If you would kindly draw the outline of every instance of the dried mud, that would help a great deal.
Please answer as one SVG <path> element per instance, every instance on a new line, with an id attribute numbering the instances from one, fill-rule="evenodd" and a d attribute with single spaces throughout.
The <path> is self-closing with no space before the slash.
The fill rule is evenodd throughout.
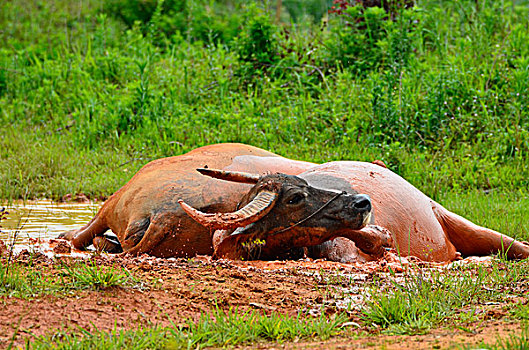
<path id="1" fill-rule="evenodd" d="M 26 339 L 53 334 L 59 331 L 68 332 L 121 329 L 134 329 L 140 326 L 185 326 L 187 319 L 195 320 L 215 307 L 225 310 L 236 309 L 241 312 L 255 310 L 267 314 L 274 312 L 295 315 L 301 312 L 310 315 L 324 313 L 348 312 L 350 320 L 342 335 L 325 342 L 307 340 L 288 343 L 258 343 L 238 348 L 378 348 L 447 348 L 462 343 L 494 342 L 496 336 L 519 331 L 520 325 L 499 321 L 505 314 L 505 305 L 493 305 L 483 316 L 482 323 L 471 326 L 472 332 L 450 329 L 437 329 L 424 336 L 388 336 L 377 334 L 361 325 L 358 310 L 362 304 L 366 285 L 388 273 L 390 268 L 398 273 L 409 263 L 388 252 L 383 260 L 375 262 L 348 264 L 308 260 L 271 262 L 214 260 L 207 256 L 201 256 L 191 259 L 160 259 L 147 256 L 133 257 L 109 256 L 90 257 L 100 266 L 122 267 L 130 271 L 140 283 L 125 287 L 115 287 L 100 291 L 84 290 L 46 295 L 25 299 L 0 296 L 0 347 L 7 347 L 14 335 L 14 345 L 22 346 Z M 50 257 L 40 253 L 32 259 L 32 267 L 52 276 L 61 272 L 61 262 L 79 259 L 67 254 L 56 254 Z M 422 264 L 428 268 L 447 268 L 442 264 Z M 478 259 L 484 264 L 490 263 L 490 259 Z M 18 259 L 23 262 L 28 257 L 23 254 Z M 53 251 L 55 243 L 48 248 Z"/>

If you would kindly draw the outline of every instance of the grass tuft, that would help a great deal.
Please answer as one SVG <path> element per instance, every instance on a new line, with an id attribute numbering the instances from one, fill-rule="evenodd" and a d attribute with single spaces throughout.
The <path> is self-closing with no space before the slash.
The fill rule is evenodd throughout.
<path id="1" fill-rule="evenodd" d="M 470 323 L 477 320 L 477 316 L 482 306 L 488 302 L 493 304 L 503 301 L 505 297 L 515 295 L 523 297 L 528 278 L 526 262 L 507 262 L 501 259 L 494 259 L 490 267 L 476 266 L 468 266 L 462 269 L 440 270 L 423 270 L 417 267 L 409 269 L 401 276 L 395 275 L 389 279 L 389 284 L 382 281 L 371 289 L 362 312 L 362 318 L 366 325 L 379 327 L 390 333 L 399 334 L 420 334 L 428 332 L 432 328 L 438 326 L 449 321 L 464 324 Z M 518 317 L 526 311 L 521 305 L 515 313 Z"/>
<path id="2" fill-rule="evenodd" d="M 49 337 L 43 337 L 37 338 L 35 342 L 29 343 L 25 346 L 29 349 L 41 350 L 52 349 L 127 349 L 135 350 L 138 349 L 163 349 L 166 335 L 166 330 L 159 327 L 154 327 L 142 328 L 144 327 L 133 330 L 119 330 L 115 329 L 110 332 L 81 330 L 77 333 L 59 332 Z"/>
<path id="3" fill-rule="evenodd" d="M 87 288 L 101 290 L 117 286 L 123 286 L 134 282 L 135 280 L 133 276 L 125 269 L 118 270 L 112 266 L 102 266 L 93 261 L 71 266 L 64 263 L 65 276 L 70 279 L 72 287 L 82 289 Z"/>
<path id="4" fill-rule="evenodd" d="M 94 262 L 82 262 L 69 265 L 64 263 L 57 266 L 60 270 L 56 274 L 54 269 L 49 269 L 39 264 L 33 264 L 33 256 L 30 255 L 28 262 L 22 262 L 15 260 L 9 262 L 4 259 L 0 259 L 0 295 L 9 296 L 13 296 L 21 298 L 31 298 L 38 297 L 45 294 L 58 294 L 83 289 L 103 290 L 109 288 L 119 286 L 127 287 L 125 286 L 136 287 L 140 282 L 128 270 L 117 268 L 110 266 L 99 266 Z"/>

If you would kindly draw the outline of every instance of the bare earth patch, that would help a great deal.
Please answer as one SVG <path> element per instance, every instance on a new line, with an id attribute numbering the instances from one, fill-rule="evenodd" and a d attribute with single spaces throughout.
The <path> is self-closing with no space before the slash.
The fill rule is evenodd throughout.
<path id="1" fill-rule="evenodd" d="M 521 323 L 504 320 L 510 301 L 483 306 L 479 321 L 459 327 L 448 327 L 432 330 L 427 335 L 399 336 L 385 335 L 376 329 L 363 324 L 359 310 L 363 304 L 366 285 L 384 276 L 391 270 L 400 273 L 409 261 L 400 261 L 391 254 L 387 254 L 384 260 L 360 264 L 346 264 L 307 260 L 297 261 L 251 262 L 216 260 L 203 256 L 190 259 L 161 259 L 143 256 L 137 258 L 112 256 L 92 257 L 98 266 L 112 266 L 130 271 L 138 282 L 131 286 L 109 288 L 102 290 L 78 290 L 39 295 L 25 299 L 4 296 L 0 297 L 0 347 L 6 347 L 14 337 L 14 344 L 20 346 L 28 339 L 57 332 L 78 332 L 82 329 L 89 330 L 135 329 L 139 326 L 185 326 L 187 319 L 196 320 L 216 307 L 224 310 L 237 309 L 240 313 L 254 309 L 267 314 L 275 312 L 296 316 L 300 312 L 311 315 L 345 312 L 350 316 L 341 335 L 324 342 L 302 340 L 298 342 L 250 344 L 246 348 L 360 348 L 385 347 L 394 349 L 425 348 L 446 348 L 461 344 L 493 343 L 497 337 L 521 331 Z M 41 270 L 45 276 L 60 275 L 64 269 L 64 263 L 70 263 L 74 258 L 64 256 L 51 259 L 41 255 L 32 262 L 32 268 Z M 443 268 L 443 264 L 427 264 L 430 269 Z M 491 259 L 482 261 L 485 266 Z"/>

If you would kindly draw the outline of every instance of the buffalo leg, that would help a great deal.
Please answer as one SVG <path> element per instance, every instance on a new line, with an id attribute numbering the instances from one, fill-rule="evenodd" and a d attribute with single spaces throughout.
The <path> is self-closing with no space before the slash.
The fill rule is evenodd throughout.
<path id="1" fill-rule="evenodd" d="M 337 235 L 352 240 L 360 250 L 374 258 L 378 258 L 383 256 L 386 247 L 393 247 L 393 239 L 390 231 L 378 225 L 369 225 L 359 230 L 346 230 Z"/>
<path id="2" fill-rule="evenodd" d="M 502 234 L 493 230 L 479 226 L 464 218 L 456 214 L 449 211 L 437 203 L 432 202 L 432 208 L 444 231 L 450 241 L 461 254 L 465 256 L 476 255 L 487 255 L 495 253 L 506 254 L 507 258 L 512 259 L 520 259 L 529 257 L 529 246 L 508 236 Z"/>
<path id="3" fill-rule="evenodd" d="M 109 237 L 105 235 L 103 236 L 95 237 L 93 240 L 93 244 L 96 250 L 96 251 L 100 252 L 115 253 L 119 253 L 123 252 L 123 250 L 121 244 L 113 237 Z"/>
<path id="4" fill-rule="evenodd" d="M 75 248 L 83 250 L 84 249 L 93 243 L 94 238 L 98 236 L 102 236 L 108 229 L 108 227 L 103 219 L 97 214 L 91 221 L 81 228 L 76 230 L 72 230 L 59 235 L 59 238 L 70 240 Z"/>
<path id="5" fill-rule="evenodd" d="M 153 249 L 165 238 L 166 234 L 166 227 L 164 223 L 163 216 L 158 215 L 152 218 L 149 222 L 148 227 L 144 234 L 141 235 L 141 240 L 137 243 L 133 247 L 131 243 L 135 243 L 135 239 L 123 242 L 123 254 L 140 255 L 138 254 L 149 253 Z M 133 235 L 134 238 L 138 238 L 143 232 L 139 231 Z"/>

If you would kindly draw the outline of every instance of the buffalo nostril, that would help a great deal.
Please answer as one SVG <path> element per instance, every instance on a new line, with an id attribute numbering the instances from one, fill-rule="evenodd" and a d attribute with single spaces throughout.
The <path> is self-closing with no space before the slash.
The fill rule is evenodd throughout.
<path id="1" fill-rule="evenodd" d="M 355 197 L 355 202 L 353 203 L 353 207 L 358 210 L 364 212 L 369 212 L 371 209 L 371 202 L 369 196 L 365 195 L 359 195 Z"/>
<path id="2" fill-rule="evenodd" d="M 362 200 L 358 202 L 354 205 L 356 209 L 362 210 L 369 211 L 371 207 L 371 204 L 369 200 L 365 199 Z"/>

